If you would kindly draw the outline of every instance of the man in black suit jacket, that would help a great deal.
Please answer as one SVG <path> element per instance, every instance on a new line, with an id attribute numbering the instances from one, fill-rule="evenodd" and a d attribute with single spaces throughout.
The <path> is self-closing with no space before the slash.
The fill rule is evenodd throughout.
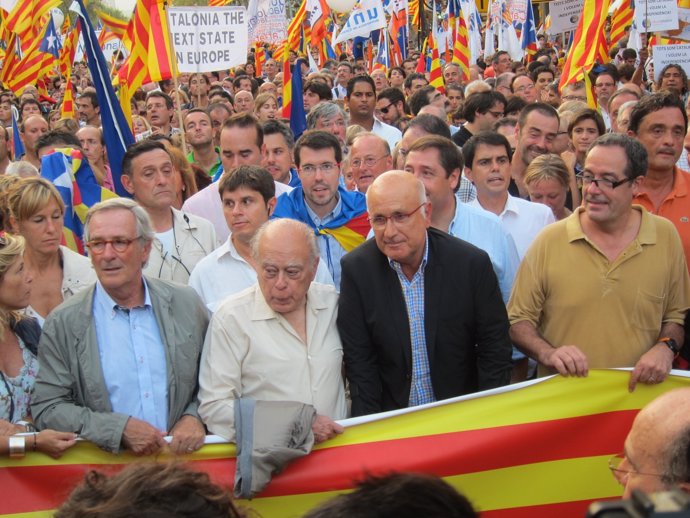
<path id="1" fill-rule="evenodd" d="M 343 345 L 347 377 L 350 384 L 353 417 L 411 406 L 505 385 L 509 382 L 511 367 L 511 347 L 507 314 L 490 260 L 486 253 L 463 241 L 430 227 L 431 205 L 426 200 L 424 185 L 410 173 L 391 171 L 378 177 L 370 187 L 367 196 L 367 206 L 375 237 L 342 258 L 342 281 L 337 324 Z"/>

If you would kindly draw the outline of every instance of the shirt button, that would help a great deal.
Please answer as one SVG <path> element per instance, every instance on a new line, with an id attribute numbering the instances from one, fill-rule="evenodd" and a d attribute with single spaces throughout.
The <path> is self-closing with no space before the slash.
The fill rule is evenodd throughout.
<path id="1" fill-rule="evenodd" d="M 149 393 L 147 393 L 149 392 L 145 393 L 145 398 L 149 398 Z"/>

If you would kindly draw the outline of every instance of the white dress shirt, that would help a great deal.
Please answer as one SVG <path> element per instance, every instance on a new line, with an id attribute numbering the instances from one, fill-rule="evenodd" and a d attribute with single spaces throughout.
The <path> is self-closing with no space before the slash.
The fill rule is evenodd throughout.
<path id="1" fill-rule="evenodd" d="M 342 373 L 342 347 L 336 326 L 338 294 L 333 287 L 312 283 L 307 294 L 306 315 L 307 344 L 303 342 L 285 318 L 271 309 L 257 285 L 227 299 L 221 303 L 211 321 L 203 349 L 200 368 L 199 413 L 210 432 L 231 441 L 235 439 L 234 416 L 234 401 L 241 397 L 270 401 L 294 401 L 313 405 L 318 413 L 336 420 L 346 418 L 347 410 Z"/>

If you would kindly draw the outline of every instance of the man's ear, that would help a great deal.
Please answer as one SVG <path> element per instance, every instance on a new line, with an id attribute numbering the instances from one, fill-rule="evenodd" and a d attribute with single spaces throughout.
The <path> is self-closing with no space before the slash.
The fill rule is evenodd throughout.
<path id="1" fill-rule="evenodd" d="M 134 195 L 134 190 L 131 178 L 129 175 L 123 174 L 121 176 L 121 182 L 126 191 L 131 194 Z"/>
<path id="2" fill-rule="evenodd" d="M 676 487 L 685 493 L 686 493 L 690 494 L 690 482 L 682 482 L 678 484 L 677 483 Z"/>

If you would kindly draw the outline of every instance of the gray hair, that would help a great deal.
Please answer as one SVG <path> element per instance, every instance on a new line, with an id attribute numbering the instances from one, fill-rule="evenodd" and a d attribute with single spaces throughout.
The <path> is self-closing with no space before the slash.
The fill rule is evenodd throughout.
<path id="1" fill-rule="evenodd" d="M 633 108 L 640 102 L 637 100 L 630 100 L 632 101 L 627 101 L 620 106 L 619 109 L 618 113 L 617 122 L 619 121 L 621 116 L 627 109 Z"/>
<path id="2" fill-rule="evenodd" d="M 690 482 L 690 424 L 682 428 L 663 454 L 661 474 L 661 480 L 665 485 L 670 487 L 685 482 Z"/>
<path id="3" fill-rule="evenodd" d="M 12 162 L 7 166 L 5 174 L 9 176 L 17 176 L 21 178 L 34 177 L 40 176 L 38 169 L 34 165 L 27 161 L 19 160 L 21 161 Z"/>
<path id="4" fill-rule="evenodd" d="M 338 115 L 342 116 L 346 125 L 347 125 L 349 120 L 348 115 L 344 110 L 344 109 L 334 102 L 323 101 L 312 107 L 307 116 L 307 125 L 308 129 L 315 129 L 319 119 L 332 117 Z"/>
<path id="5" fill-rule="evenodd" d="M 270 231 L 275 227 L 276 232 L 290 230 L 294 230 L 301 233 L 310 252 L 310 259 L 312 262 L 319 258 L 320 254 L 314 231 L 308 226 L 300 221 L 288 218 L 277 218 L 268 221 L 262 225 L 253 237 L 250 244 L 252 257 L 257 263 L 259 260 L 259 246 L 266 232 Z"/>
<path id="6" fill-rule="evenodd" d="M 136 222 L 136 231 L 137 237 L 146 243 L 152 242 L 155 236 L 150 219 L 145 209 L 133 200 L 126 198 L 113 198 L 97 203 L 88 210 L 84 226 L 84 242 L 90 242 L 90 223 L 94 215 L 100 212 L 119 210 L 126 210 L 130 212 L 134 215 Z"/>

